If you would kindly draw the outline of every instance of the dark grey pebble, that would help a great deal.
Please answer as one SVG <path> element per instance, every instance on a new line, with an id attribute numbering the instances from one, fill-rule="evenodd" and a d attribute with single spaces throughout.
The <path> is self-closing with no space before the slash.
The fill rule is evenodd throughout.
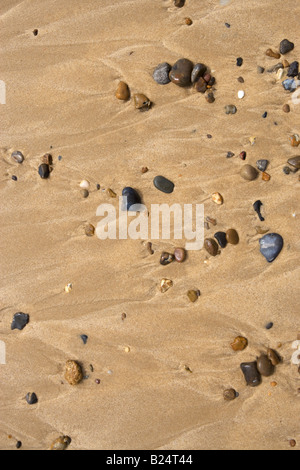
<path id="1" fill-rule="evenodd" d="M 269 161 L 265 159 L 261 159 L 256 162 L 256 163 L 258 170 L 263 171 L 261 172 L 265 172 L 267 168 Z"/>
<path id="2" fill-rule="evenodd" d="M 260 251 L 262 255 L 266 258 L 269 263 L 273 262 L 278 256 L 280 253 L 283 247 L 284 242 L 282 236 L 276 233 L 272 233 L 266 235 L 260 239 Z"/>
<path id="3" fill-rule="evenodd" d="M 299 71 L 299 62 L 295 61 L 294 62 L 290 64 L 287 75 L 289 77 L 294 77 L 298 75 Z"/>
<path id="4" fill-rule="evenodd" d="M 227 152 L 226 158 L 230 158 L 234 157 L 235 154 L 233 152 L 229 151 L 230 152 Z"/>
<path id="5" fill-rule="evenodd" d="M 243 65 L 243 58 L 239 57 L 238 59 L 237 57 L 236 64 L 236 65 L 240 67 L 241 66 Z"/>
<path id="6" fill-rule="evenodd" d="M 122 194 L 123 198 L 122 207 L 122 211 L 138 211 L 142 208 L 140 207 L 141 203 L 141 199 L 139 195 L 136 190 L 130 187 L 127 187 L 123 189 Z"/>
<path id="7" fill-rule="evenodd" d="M 232 26 L 230 24 L 226 22 L 225 25 L 228 29 L 229 28 Z"/>
<path id="8" fill-rule="evenodd" d="M 286 165 L 283 169 L 283 172 L 287 175 L 289 175 L 291 173 L 291 169 L 287 166 Z"/>
<path id="9" fill-rule="evenodd" d="M 262 354 L 257 360 L 257 368 L 259 372 L 262 376 L 268 377 L 272 375 L 274 373 L 275 369 L 275 368 L 268 356 L 264 354 Z"/>
<path id="10" fill-rule="evenodd" d="M 165 62 L 160 64 L 155 68 L 155 69 L 153 73 L 153 77 L 155 81 L 159 84 L 164 85 L 170 83 L 171 81 L 169 77 L 169 73 L 171 69 L 171 65 Z"/>
<path id="11" fill-rule="evenodd" d="M 62 156 L 58 156 L 58 160 L 61 161 L 62 160 Z"/>
<path id="12" fill-rule="evenodd" d="M 38 399 L 35 393 L 28 393 L 26 396 L 26 400 L 29 405 L 33 405 L 37 403 L 38 401 Z"/>
<path id="13" fill-rule="evenodd" d="M 11 155 L 12 160 L 16 163 L 21 164 L 24 160 L 24 154 L 23 156 L 22 152 L 18 151 L 14 151 Z"/>
<path id="14" fill-rule="evenodd" d="M 203 64 L 201 63 L 197 63 L 194 67 L 191 74 L 191 82 L 194 83 L 201 77 L 203 77 L 206 71 L 207 71 L 207 67 Z"/>
<path id="15" fill-rule="evenodd" d="M 261 376 L 257 368 L 257 363 L 256 361 L 254 362 L 242 363 L 240 366 L 245 378 L 247 385 L 254 387 L 260 385 L 261 381 Z"/>
<path id="16" fill-rule="evenodd" d="M 238 82 L 243 83 L 246 81 L 242 78 L 244 77 L 238 77 L 237 81 L 238 79 Z"/>
<path id="17" fill-rule="evenodd" d="M 86 343 L 87 345 L 88 337 L 88 336 L 83 334 L 83 335 L 80 336 L 80 337 L 85 345 Z"/>
<path id="18" fill-rule="evenodd" d="M 17 176 L 13 175 L 12 178 L 13 181 L 17 181 L 18 180 Z"/>
<path id="19" fill-rule="evenodd" d="M 221 248 L 226 248 L 227 244 L 226 233 L 224 232 L 218 231 L 220 232 L 215 233 L 214 236 L 218 242 Z"/>
<path id="20" fill-rule="evenodd" d="M 39 174 L 42 179 L 47 179 L 49 177 L 50 173 L 50 168 L 48 164 L 43 163 L 43 164 L 40 165 L 38 170 Z"/>
<path id="21" fill-rule="evenodd" d="M 261 66 L 257 66 L 257 71 L 259 74 L 263 74 L 265 70 L 265 68 Z"/>
<path id="22" fill-rule="evenodd" d="M 267 112 L 264 112 L 262 116 L 263 118 L 267 118 L 268 114 Z"/>
<path id="23" fill-rule="evenodd" d="M 169 194 L 173 192 L 174 190 L 174 183 L 162 176 L 156 176 L 153 182 L 155 187 L 159 190 L 165 193 Z"/>
<path id="24" fill-rule="evenodd" d="M 265 221 L 264 217 L 261 214 L 261 206 L 264 204 L 259 200 L 257 200 L 253 205 L 253 207 L 256 213 L 257 213 L 260 220 L 261 221 Z"/>
<path id="25" fill-rule="evenodd" d="M 293 43 L 286 39 L 285 39 L 281 41 L 280 46 L 280 53 L 284 55 L 285 54 L 293 50 L 294 48 L 294 43 Z"/>
<path id="26" fill-rule="evenodd" d="M 226 114 L 236 114 L 237 110 L 236 106 L 234 105 L 227 105 L 226 104 L 225 109 Z"/>
<path id="27" fill-rule="evenodd" d="M 268 330 L 272 329 L 274 325 L 273 322 L 268 322 L 270 323 L 266 324 L 265 328 Z"/>
<path id="28" fill-rule="evenodd" d="M 19 330 L 23 330 L 28 323 L 29 321 L 29 315 L 21 312 L 19 312 L 14 315 L 13 321 L 11 325 L 11 330 L 17 329 Z"/>

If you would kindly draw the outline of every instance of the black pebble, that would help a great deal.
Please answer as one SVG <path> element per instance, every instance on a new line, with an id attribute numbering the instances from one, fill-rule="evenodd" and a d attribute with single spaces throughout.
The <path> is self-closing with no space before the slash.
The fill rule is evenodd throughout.
<path id="1" fill-rule="evenodd" d="M 257 362 L 255 361 L 256 362 L 242 363 L 240 366 L 245 378 L 247 385 L 254 387 L 260 385 L 261 381 L 261 376 L 257 368 Z"/>
<path id="2" fill-rule="evenodd" d="M 258 160 L 256 164 L 258 169 L 263 172 L 266 171 L 269 161 L 265 159 L 262 159 Z"/>
<path id="3" fill-rule="evenodd" d="M 271 322 L 270 322 L 264 327 L 268 330 L 269 330 L 273 328 L 274 324 Z"/>
<path id="4" fill-rule="evenodd" d="M 37 403 L 38 401 L 38 399 L 35 393 L 28 393 L 26 396 L 26 400 L 29 405 L 33 405 Z"/>
<path id="5" fill-rule="evenodd" d="M 18 180 L 17 176 L 13 175 L 12 178 L 13 181 L 17 181 Z"/>
<path id="6" fill-rule="evenodd" d="M 262 116 L 263 118 L 267 118 L 268 114 L 266 111 Z"/>
<path id="7" fill-rule="evenodd" d="M 220 232 L 215 233 L 214 236 L 218 242 L 221 248 L 226 248 L 227 244 L 226 233 L 224 232 L 218 231 Z"/>
<path id="8" fill-rule="evenodd" d="M 243 58 L 239 57 L 238 59 L 237 57 L 236 65 L 240 67 L 241 66 L 243 65 Z"/>
<path id="9" fill-rule="evenodd" d="M 264 204 L 259 200 L 257 200 L 253 205 L 253 207 L 256 213 L 257 213 L 260 220 L 261 221 L 265 221 L 265 220 L 261 214 L 261 206 Z"/>
<path id="10" fill-rule="evenodd" d="M 122 194 L 123 198 L 122 209 L 124 211 L 139 211 L 138 207 L 133 207 L 132 209 L 132 206 L 137 206 L 141 204 L 141 199 L 139 195 L 136 190 L 130 187 L 127 187 L 123 189 Z"/>
<path id="11" fill-rule="evenodd" d="M 41 164 L 39 167 L 38 171 L 41 178 L 43 179 L 47 179 L 49 177 L 50 173 L 50 168 L 48 164 Z"/>
<path id="12" fill-rule="evenodd" d="M 283 172 L 287 175 L 289 175 L 291 171 L 291 169 L 287 166 L 286 165 L 283 169 Z"/>
<path id="13" fill-rule="evenodd" d="M 13 321 L 11 325 L 11 330 L 17 329 L 19 330 L 23 330 L 28 323 L 29 321 L 29 315 L 21 312 L 19 312 L 14 315 Z"/>
<path id="14" fill-rule="evenodd" d="M 165 193 L 169 194 L 173 192 L 174 190 L 174 183 L 173 183 L 164 177 L 162 176 L 156 176 L 153 182 L 155 187 L 159 190 Z"/>
<path id="15" fill-rule="evenodd" d="M 298 75 L 299 71 L 299 62 L 295 61 L 291 64 L 290 64 L 287 75 L 289 77 L 296 77 Z"/>
<path id="16" fill-rule="evenodd" d="M 80 337 L 85 345 L 86 343 L 87 345 L 88 336 L 83 334 L 83 335 L 80 336 Z"/>
<path id="17" fill-rule="evenodd" d="M 294 43 L 293 43 L 286 39 L 284 39 L 280 44 L 280 53 L 284 55 L 285 54 L 289 52 L 294 49 Z"/>
<path id="18" fill-rule="evenodd" d="M 225 25 L 228 29 L 229 28 L 232 26 L 228 23 L 225 23 Z"/>
<path id="19" fill-rule="evenodd" d="M 17 441 L 16 446 L 17 449 L 20 449 L 22 446 L 22 442 L 21 441 Z"/>

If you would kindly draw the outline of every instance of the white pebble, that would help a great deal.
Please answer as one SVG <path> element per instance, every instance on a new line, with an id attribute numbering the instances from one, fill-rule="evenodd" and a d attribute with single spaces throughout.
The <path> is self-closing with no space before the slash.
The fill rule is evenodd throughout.
<path id="1" fill-rule="evenodd" d="M 292 356 L 291 360 L 292 364 L 299 365 L 300 365 L 300 351 L 299 349 L 295 351 Z"/>
<path id="2" fill-rule="evenodd" d="M 240 99 L 244 98 L 245 94 L 246 93 L 242 90 L 239 90 L 238 93 L 238 98 Z"/>
<path id="3" fill-rule="evenodd" d="M 300 340 L 295 340 L 292 344 L 292 349 L 300 349 Z"/>
<path id="4" fill-rule="evenodd" d="M 82 189 L 88 189 L 90 188 L 90 184 L 89 181 L 85 180 L 83 180 L 82 182 L 81 180 L 80 187 Z"/>

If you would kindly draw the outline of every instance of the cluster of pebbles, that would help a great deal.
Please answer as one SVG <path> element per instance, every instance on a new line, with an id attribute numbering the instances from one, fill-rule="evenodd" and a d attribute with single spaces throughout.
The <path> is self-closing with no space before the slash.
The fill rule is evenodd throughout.
<path id="1" fill-rule="evenodd" d="M 141 93 L 135 93 L 133 96 L 134 104 L 135 108 L 143 111 L 149 109 L 151 106 L 151 101 L 145 94 Z M 129 101 L 131 97 L 131 93 L 128 84 L 123 81 L 120 81 L 117 88 L 115 95 L 118 100 L 123 101 Z"/>

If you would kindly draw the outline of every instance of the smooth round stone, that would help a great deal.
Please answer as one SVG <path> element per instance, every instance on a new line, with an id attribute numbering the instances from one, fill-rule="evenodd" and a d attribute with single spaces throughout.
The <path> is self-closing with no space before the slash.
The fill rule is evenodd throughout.
<path id="1" fill-rule="evenodd" d="M 265 328 L 268 330 L 272 329 L 274 325 L 273 322 L 268 322 L 270 323 L 266 324 Z"/>
<path id="2" fill-rule="evenodd" d="M 195 84 L 195 89 L 199 92 L 204 94 L 206 92 L 207 88 L 207 83 L 204 79 L 203 77 L 200 77 Z"/>
<path id="3" fill-rule="evenodd" d="M 226 248 L 228 241 L 227 243 L 226 234 L 225 232 L 218 231 L 220 232 L 215 233 L 214 236 L 218 242 L 221 248 Z"/>
<path id="4" fill-rule="evenodd" d="M 164 266 L 165 266 L 173 262 L 174 258 L 175 257 L 171 254 L 166 252 L 163 252 L 161 255 L 160 260 L 160 264 Z"/>
<path id="5" fill-rule="evenodd" d="M 245 95 L 245 92 L 243 90 L 239 90 L 238 93 L 238 97 L 239 99 L 243 99 Z"/>
<path id="6" fill-rule="evenodd" d="M 14 315 L 13 321 L 11 325 L 11 330 L 17 329 L 19 330 L 23 330 L 28 323 L 29 321 L 29 315 L 21 312 L 19 312 Z"/>
<path id="7" fill-rule="evenodd" d="M 283 112 L 288 113 L 290 112 L 290 106 L 288 104 L 284 104 L 286 105 L 283 105 Z"/>
<path id="8" fill-rule="evenodd" d="M 281 41 L 280 46 L 280 53 L 284 55 L 285 54 L 293 50 L 294 48 L 294 43 L 293 43 L 286 39 L 285 39 Z"/>
<path id="9" fill-rule="evenodd" d="M 290 158 L 287 163 L 293 167 L 297 169 L 300 169 L 300 156 L 296 156 L 291 158 Z"/>
<path id="10" fill-rule="evenodd" d="M 139 195 L 136 190 L 130 187 L 125 187 L 122 192 L 123 200 L 122 207 L 122 211 L 137 211 L 140 209 L 137 207 L 133 207 L 133 206 L 142 204 L 141 203 L 141 199 Z"/>
<path id="11" fill-rule="evenodd" d="M 226 114 L 236 114 L 237 110 L 236 106 L 234 105 L 227 105 L 226 104 L 225 109 Z"/>
<path id="12" fill-rule="evenodd" d="M 234 229 L 228 229 L 226 233 L 226 238 L 228 243 L 233 245 L 237 245 L 239 242 L 239 236 L 236 230 Z"/>
<path id="13" fill-rule="evenodd" d="M 38 170 L 39 174 L 42 179 L 47 179 L 49 177 L 50 173 L 50 168 L 48 164 L 43 163 L 43 164 L 40 165 Z"/>
<path id="14" fill-rule="evenodd" d="M 201 63 L 197 63 L 194 67 L 191 74 L 191 81 L 193 84 L 201 77 L 203 77 L 207 70 L 207 66 Z"/>
<path id="15" fill-rule="evenodd" d="M 252 362 L 242 363 L 240 366 L 245 378 L 247 385 L 252 386 L 250 387 L 255 387 L 261 384 L 262 379 L 260 374 L 257 368 L 257 362 L 255 361 L 256 362 Z"/>
<path id="16" fill-rule="evenodd" d="M 237 397 L 237 392 L 233 389 L 228 389 L 223 391 L 223 396 L 226 401 L 232 401 L 236 399 Z"/>
<path id="17" fill-rule="evenodd" d="M 155 81 L 159 84 L 164 85 L 170 83 L 171 81 L 169 77 L 169 74 L 172 67 L 171 66 L 171 65 L 165 62 L 158 65 L 155 69 L 153 73 L 153 77 Z"/>
<path id="18" fill-rule="evenodd" d="M 209 239 L 205 239 L 204 244 L 204 246 L 206 250 L 209 254 L 213 256 L 217 256 L 219 250 L 217 242 L 214 239 L 210 238 Z"/>
<path id="19" fill-rule="evenodd" d="M 11 154 L 11 156 L 12 160 L 16 163 L 20 164 L 24 161 L 24 157 L 22 153 L 23 152 L 17 151 L 16 151 Z"/>
<path id="20" fill-rule="evenodd" d="M 268 377 L 272 375 L 273 374 L 275 369 L 272 363 L 268 357 L 267 355 L 263 354 L 257 359 L 257 368 L 259 372 L 262 376 Z"/>
<path id="21" fill-rule="evenodd" d="M 159 190 L 165 193 L 169 194 L 173 192 L 174 190 L 174 183 L 173 183 L 169 180 L 166 178 L 162 176 L 156 176 L 153 182 L 155 187 Z"/>
<path id="22" fill-rule="evenodd" d="M 83 198 L 88 198 L 89 196 L 89 191 L 86 189 L 81 189 L 81 190 L 80 192 Z"/>
<path id="23" fill-rule="evenodd" d="M 265 159 L 261 159 L 256 162 L 256 163 L 258 170 L 262 171 L 262 172 L 266 171 L 269 161 Z"/>
<path id="24" fill-rule="evenodd" d="M 260 251 L 261 253 L 266 259 L 269 263 L 273 262 L 278 256 L 280 253 L 283 247 L 284 241 L 283 243 L 283 239 L 280 234 L 274 233 L 270 233 L 272 234 L 267 234 L 263 237 L 260 240 Z"/>
<path id="25" fill-rule="evenodd" d="M 248 164 L 244 165 L 240 173 L 243 179 L 244 178 L 246 180 L 251 181 L 255 180 L 258 176 L 258 171 L 252 166 Z"/>
<path id="26" fill-rule="evenodd" d="M 185 261 L 186 257 L 186 253 L 185 249 L 181 248 L 176 248 L 174 252 L 174 254 L 175 260 L 179 263 L 181 263 Z"/>
<path id="27" fill-rule="evenodd" d="M 117 88 L 116 93 L 115 95 L 117 99 L 124 101 L 128 100 L 130 97 L 130 91 L 128 86 L 125 82 L 121 81 L 120 82 Z"/>
<path id="28" fill-rule="evenodd" d="M 173 66 L 170 72 L 169 76 L 171 81 L 175 84 L 181 87 L 191 86 L 191 75 L 193 68 L 193 64 L 189 59 L 183 58 L 184 59 L 179 59 Z"/>
<path id="29" fill-rule="evenodd" d="M 38 399 L 35 393 L 28 393 L 25 398 L 26 398 L 26 400 L 29 405 L 33 405 L 37 403 L 38 401 Z"/>

